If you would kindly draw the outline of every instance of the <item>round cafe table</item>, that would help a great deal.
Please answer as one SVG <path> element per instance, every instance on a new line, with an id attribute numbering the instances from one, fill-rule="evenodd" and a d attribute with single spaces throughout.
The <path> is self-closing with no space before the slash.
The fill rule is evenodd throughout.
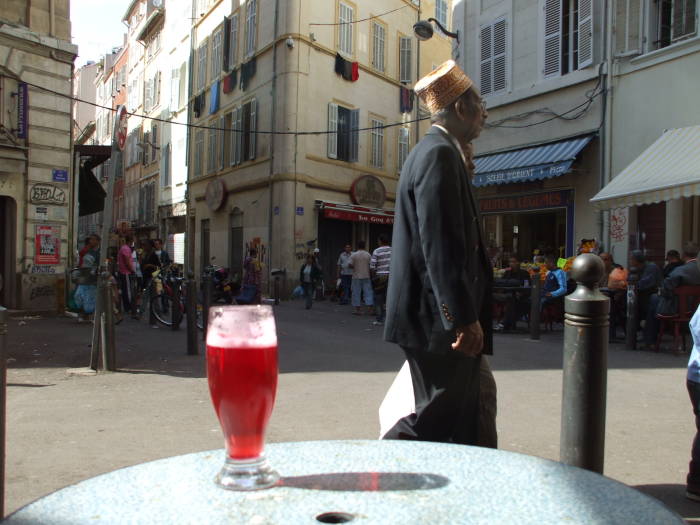
<path id="1" fill-rule="evenodd" d="M 282 476 L 280 484 L 270 489 L 254 492 L 232 492 L 217 487 L 212 480 L 224 461 L 223 450 L 196 453 L 159 460 L 122 469 L 86 480 L 53 493 L 22 508 L 6 519 L 7 525 L 132 523 L 137 524 L 316 524 L 320 523 L 433 524 L 608 524 L 682 524 L 681 518 L 654 499 L 613 480 L 587 471 L 544 459 L 497 450 L 446 444 L 400 441 L 319 441 L 268 444 L 267 455 L 271 464 Z"/>

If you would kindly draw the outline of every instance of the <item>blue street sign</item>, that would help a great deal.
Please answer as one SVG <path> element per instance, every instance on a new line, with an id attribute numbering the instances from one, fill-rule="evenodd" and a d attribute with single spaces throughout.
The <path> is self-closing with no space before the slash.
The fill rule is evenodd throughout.
<path id="1" fill-rule="evenodd" d="M 300 215 L 304 215 L 304 207 L 297 207 L 296 210 L 296 214 L 302 216 Z"/>
<path id="2" fill-rule="evenodd" d="M 53 169 L 52 172 L 52 180 L 55 182 L 68 182 L 68 172 L 67 170 L 59 169 Z"/>
<path id="3" fill-rule="evenodd" d="M 273 210 L 274 210 L 274 215 L 276 216 L 280 215 L 280 208 L 279 206 L 275 206 Z"/>

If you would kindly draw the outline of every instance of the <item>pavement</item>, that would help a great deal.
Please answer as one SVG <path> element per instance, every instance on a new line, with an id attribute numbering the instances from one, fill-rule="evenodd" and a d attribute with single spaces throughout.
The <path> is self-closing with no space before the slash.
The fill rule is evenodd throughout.
<path id="1" fill-rule="evenodd" d="M 8 351 L 6 513 L 62 487 L 111 470 L 164 457 L 223 447 L 221 432 L 210 403 L 202 344 L 198 356 L 186 356 L 185 330 L 175 331 L 128 319 L 116 328 L 118 372 L 89 375 L 68 372 L 88 366 L 91 325 L 66 317 L 16 316 L 9 322 Z M 382 341 L 382 328 L 372 326 L 373 318 L 351 316 L 350 308 L 323 300 L 307 311 L 299 300 L 275 307 L 279 335 L 280 375 L 277 399 L 267 438 L 270 442 L 339 439 L 376 439 L 379 431 L 377 408 L 404 359 L 397 347 Z M 684 499 L 685 477 L 695 425 L 684 382 L 687 357 L 626 350 L 620 345 L 611 345 L 609 351 L 605 475 L 658 498 L 689 521 L 700 523 L 700 504 Z M 559 456 L 563 328 L 559 325 L 553 333 L 543 333 L 540 342 L 530 341 L 525 334 L 497 334 L 491 363 L 499 390 L 498 422 L 499 448 L 556 460 Z"/>

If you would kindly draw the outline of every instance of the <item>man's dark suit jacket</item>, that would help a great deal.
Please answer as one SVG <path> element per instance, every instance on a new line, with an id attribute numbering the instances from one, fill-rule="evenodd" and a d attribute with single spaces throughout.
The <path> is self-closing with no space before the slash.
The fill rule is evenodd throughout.
<path id="1" fill-rule="evenodd" d="M 700 286 L 700 269 L 694 259 L 680 266 L 676 267 L 671 273 L 663 282 L 659 293 L 660 297 L 656 313 L 667 315 L 673 315 L 677 313 L 679 307 L 677 298 L 674 293 L 676 288 L 682 286 Z"/>
<path id="2" fill-rule="evenodd" d="M 385 340 L 398 344 L 409 352 L 431 352 L 443 354 L 453 351 L 450 346 L 457 336 L 455 330 L 479 320 L 484 332 L 484 354 L 492 353 L 491 287 L 492 269 L 482 240 L 479 214 L 461 154 L 447 133 L 433 126 L 408 156 L 401 174 L 397 192 L 385 331 Z"/>

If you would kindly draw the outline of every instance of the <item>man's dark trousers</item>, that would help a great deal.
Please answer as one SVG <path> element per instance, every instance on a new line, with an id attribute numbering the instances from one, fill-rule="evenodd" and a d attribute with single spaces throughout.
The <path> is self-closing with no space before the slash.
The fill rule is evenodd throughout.
<path id="1" fill-rule="evenodd" d="M 692 447 L 691 460 L 689 466 L 689 471 L 687 477 L 687 484 L 695 486 L 696 490 L 700 488 L 700 384 L 693 381 L 687 380 L 687 387 L 693 410 L 695 417 L 696 433 Z"/>

